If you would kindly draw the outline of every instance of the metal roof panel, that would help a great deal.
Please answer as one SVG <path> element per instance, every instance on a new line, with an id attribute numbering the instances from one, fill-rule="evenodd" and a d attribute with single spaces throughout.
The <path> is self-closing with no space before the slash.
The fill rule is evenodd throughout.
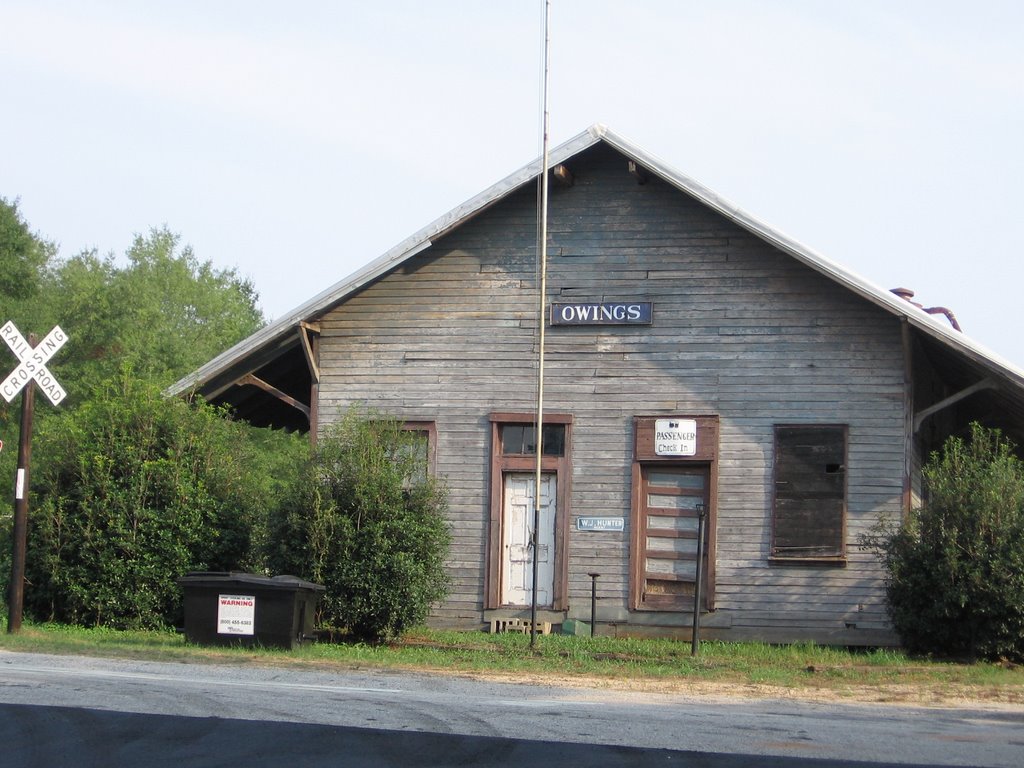
<path id="1" fill-rule="evenodd" d="M 1024 392 L 1024 370 L 1004 360 L 964 334 L 951 328 L 913 304 L 872 283 L 777 230 L 697 181 L 677 171 L 666 163 L 601 124 L 594 125 L 548 152 L 550 168 L 603 141 L 664 180 L 753 234 L 889 312 L 906 319 L 911 325 L 985 367 Z M 363 267 L 226 351 L 168 388 L 167 393 L 173 395 L 199 388 L 230 369 L 244 363 L 245 358 L 257 351 L 286 340 L 300 322 L 314 320 L 364 286 L 430 247 L 431 243 L 539 176 L 542 160 L 538 158 L 438 218 Z"/>

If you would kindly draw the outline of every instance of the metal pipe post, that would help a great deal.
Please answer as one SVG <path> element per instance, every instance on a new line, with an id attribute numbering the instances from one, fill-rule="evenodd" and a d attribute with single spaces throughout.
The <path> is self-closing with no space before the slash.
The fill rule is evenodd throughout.
<path id="1" fill-rule="evenodd" d="M 540 187 L 538 241 L 538 333 L 537 400 L 535 428 L 536 456 L 533 529 L 531 542 L 533 546 L 530 649 L 536 648 L 540 541 L 539 537 L 543 450 L 543 425 L 545 326 L 547 252 L 548 182 L 549 146 L 548 78 L 550 59 L 550 0 L 545 3 L 542 92 L 542 158 L 539 181 Z"/>
<path id="2" fill-rule="evenodd" d="M 696 656 L 699 651 L 699 640 L 702 584 L 703 570 L 703 556 L 705 531 L 706 509 L 703 503 L 697 503 L 698 521 L 697 556 L 695 580 L 695 589 L 693 613 L 691 651 L 691 655 Z"/>
<path id="3" fill-rule="evenodd" d="M 588 574 L 592 580 L 591 598 L 590 627 L 591 638 L 595 636 L 596 628 L 596 582 L 600 574 L 592 572 Z"/>

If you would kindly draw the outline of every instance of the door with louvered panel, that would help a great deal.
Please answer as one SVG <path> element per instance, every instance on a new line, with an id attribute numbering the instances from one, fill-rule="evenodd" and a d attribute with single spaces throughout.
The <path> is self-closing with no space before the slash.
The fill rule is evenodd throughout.
<path id="1" fill-rule="evenodd" d="M 641 469 L 641 504 L 639 520 L 640 561 L 639 566 L 641 582 L 640 608 L 692 611 L 697 568 L 699 510 L 708 510 L 710 467 L 703 465 L 675 466 L 659 465 L 644 465 Z M 707 534 L 705 530 L 704 572 L 707 572 Z"/>

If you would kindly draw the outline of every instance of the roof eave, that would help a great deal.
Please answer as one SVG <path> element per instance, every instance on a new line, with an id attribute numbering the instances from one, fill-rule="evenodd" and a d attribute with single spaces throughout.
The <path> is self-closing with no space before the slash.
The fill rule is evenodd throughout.
<path id="1" fill-rule="evenodd" d="M 695 180 L 678 172 L 656 157 L 640 149 L 614 132 L 602 127 L 602 139 L 628 157 L 756 236 L 885 310 L 905 319 L 915 328 L 953 347 L 970 358 L 1024 388 L 1024 370 L 1005 360 L 961 332 L 944 325 L 941 321 L 891 292 L 859 276 L 771 226 Z"/>
<path id="2" fill-rule="evenodd" d="M 754 235 L 878 306 L 906 320 L 917 328 L 1024 388 L 1024 371 L 1004 360 L 963 334 L 945 326 L 935 318 L 899 297 L 853 273 L 764 222 L 697 181 L 680 173 L 667 164 L 600 124 L 595 124 L 550 151 L 548 166 L 552 167 L 602 141 Z M 436 240 L 538 177 L 541 171 L 542 159 L 538 158 L 435 220 L 356 272 L 318 294 L 288 314 L 239 343 L 168 388 L 167 394 L 176 395 L 197 389 L 220 376 L 249 355 L 283 340 L 300 322 L 314 320 L 358 290 L 429 247 Z"/>
<path id="3" fill-rule="evenodd" d="M 543 160 L 537 159 L 441 216 L 359 270 L 323 291 L 287 314 L 227 350 L 169 387 L 164 393 L 173 396 L 200 389 L 242 359 L 281 340 L 301 322 L 313 320 L 361 288 L 417 254 L 429 248 L 432 242 L 538 177 Z M 594 125 L 549 152 L 549 168 L 602 140 L 607 130 L 604 126 Z"/>

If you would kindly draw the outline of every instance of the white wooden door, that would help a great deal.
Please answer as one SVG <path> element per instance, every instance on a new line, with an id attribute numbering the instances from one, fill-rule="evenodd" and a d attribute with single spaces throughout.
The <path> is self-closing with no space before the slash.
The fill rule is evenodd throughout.
<path id="1" fill-rule="evenodd" d="M 533 565 L 532 530 L 534 519 L 534 500 L 536 477 L 533 473 L 504 473 L 503 514 L 502 605 L 527 606 L 532 605 Z M 552 606 L 554 571 L 554 535 L 556 484 L 555 474 L 544 474 L 541 484 L 540 527 L 538 539 L 538 606 Z"/>

